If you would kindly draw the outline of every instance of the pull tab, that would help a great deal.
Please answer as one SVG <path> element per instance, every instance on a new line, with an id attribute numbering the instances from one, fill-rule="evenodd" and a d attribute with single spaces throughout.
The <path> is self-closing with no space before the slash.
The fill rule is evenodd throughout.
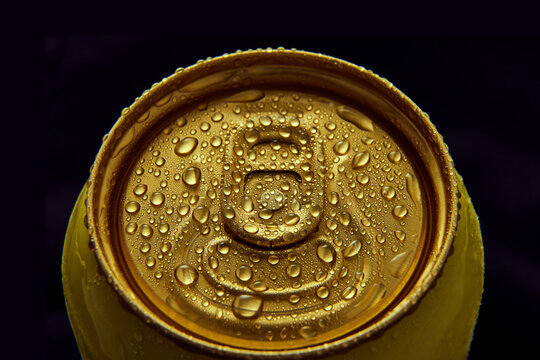
<path id="1" fill-rule="evenodd" d="M 324 204 L 324 176 L 320 176 L 317 170 L 324 164 L 324 153 L 316 140 L 319 133 L 317 128 L 305 129 L 297 118 L 287 118 L 281 116 L 261 116 L 255 126 L 240 128 L 231 139 L 224 157 L 223 187 L 224 191 L 221 206 L 226 229 L 244 241 L 261 247 L 274 248 L 295 243 L 304 239 L 318 228 Z"/>

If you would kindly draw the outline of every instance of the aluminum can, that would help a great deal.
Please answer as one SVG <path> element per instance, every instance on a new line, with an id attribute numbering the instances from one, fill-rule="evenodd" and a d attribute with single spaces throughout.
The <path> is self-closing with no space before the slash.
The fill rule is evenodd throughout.
<path id="1" fill-rule="evenodd" d="M 178 71 L 146 91 L 127 108 L 105 138 L 71 216 L 66 235 L 62 267 L 64 290 L 68 314 L 83 359 L 204 359 L 219 358 L 282 359 L 321 358 L 344 359 L 466 359 L 482 295 L 484 266 L 481 234 L 477 218 L 461 178 L 457 174 L 447 148 L 428 116 L 388 81 L 359 66 L 321 54 L 281 49 L 258 50 L 223 55 Z"/>

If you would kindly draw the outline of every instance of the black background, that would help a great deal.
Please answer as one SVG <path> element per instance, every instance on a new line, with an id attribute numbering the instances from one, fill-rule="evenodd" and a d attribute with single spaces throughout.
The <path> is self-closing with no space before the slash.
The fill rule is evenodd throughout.
<path id="1" fill-rule="evenodd" d="M 540 216 L 540 169 L 537 124 L 540 119 L 540 40 L 534 37 L 346 37 L 342 36 L 310 37 L 191 37 L 48 37 L 44 39 L 44 150 L 45 158 L 44 241 L 45 343 L 46 359 L 79 359 L 66 313 L 62 291 L 60 267 L 63 239 L 72 207 L 89 173 L 89 169 L 100 146 L 102 136 L 107 133 L 125 107 L 154 83 L 173 73 L 177 67 L 186 67 L 203 58 L 241 50 L 281 46 L 323 53 L 361 65 L 388 79 L 429 115 L 448 145 L 457 168 L 463 178 L 479 216 L 484 240 L 486 269 L 483 300 L 469 358 L 480 359 L 495 351 L 496 357 L 526 355 L 534 357 L 538 332 L 540 297 L 539 233 L 537 226 Z"/>

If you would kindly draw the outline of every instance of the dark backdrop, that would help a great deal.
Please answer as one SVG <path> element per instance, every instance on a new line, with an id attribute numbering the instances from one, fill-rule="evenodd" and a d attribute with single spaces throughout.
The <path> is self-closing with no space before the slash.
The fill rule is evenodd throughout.
<path id="1" fill-rule="evenodd" d="M 486 272 L 483 301 L 470 353 L 470 359 L 482 359 L 493 349 L 497 357 L 537 353 L 536 336 L 540 320 L 538 308 L 540 299 L 539 232 L 536 226 L 540 218 L 540 171 L 537 123 L 540 119 L 540 38 L 508 37 L 214 37 L 180 38 L 46 38 L 43 43 L 45 55 L 44 100 L 46 129 L 45 238 L 45 335 L 47 359 L 78 359 L 78 354 L 66 313 L 62 291 L 60 267 L 63 239 L 71 210 L 105 134 L 119 117 L 120 111 L 154 83 L 173 73 L 176 68 L 189 66 L 199 59 L 251 48 L 280 46 L 323 53 L 361 65 L 388 79 L 428 113 L 447 143 L 458 170 L 463 177 L 480 219 L 484 239 Z"/>

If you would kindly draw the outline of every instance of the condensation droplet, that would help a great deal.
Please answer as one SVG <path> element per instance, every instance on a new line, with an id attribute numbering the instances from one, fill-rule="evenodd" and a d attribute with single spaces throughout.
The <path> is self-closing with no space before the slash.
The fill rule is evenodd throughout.
<path id="1" fill-rule="evenodd" d="M 210 139 L 210 144 L 214 147 L 218 147 L 222 145 L 222 141 L 221 137 L 217 136 L 213 136 L 211 140 Z"/>
<path id="2" fill-rule="evenodd" d="M 263 303 L 262 298 L 252 295 L 247 295 L 243 294 L 235 297 L 232 306 L 233 312 L 235 316 L 241 319 L 252 319 L 256 318 L 260 315 L 262 308 Z"/>
<path id="3" fill-rule="evenodd" d="M 393 151 L 388 154 L 388 158 L 391 162 L 396 163 L 396 164 L 400 162 L 402 158 L 401 152 L 397 151 Z"/>
<path id="4" fill-rule="evenodd" d="M 384 186 L 381 190 L 381 194 L 385 199 L 390 200 L 394 198 L 396 194 L 395 190 L 392 187 L 388 186 Z"/>
<path id="5" fill-rule="evenodd" d="M 343 155 L 347 154 L 350 148 L 350 144 L 347 140 L 343 140 L 336 143 L 333 148 L 334 152 L 338 155 Z"/>
<path id="6" fill-rule="evenodd" d="M 420 204 L 421 194 L 419 184 L 417 178 L 413 175 L 409 173 L 407 173 L 405 177 L 406 177 L 406 187 L 409 194 L 414 202 L 418 205 Z"/>
<path id="7" fill-rule="evenodd" d="M 133 190 L 133 193 L 138 196 L 141 196 L 145 194 L 147 190 L 147 185 L 143 184 L 139 184 L 135 186 Z"/>
<path id="8" fill-rule="evenodd" d="M 258 280 L 260 281 L 255 281 L 252 285 L 251 283 L 250 289 L 257 292 L 263 292 L 267 290 L 268 288 L 268 287 L 265 282 Z"/>
<path id="9" fill-rule="evenodd" d="M 319 216 L 321 212 L 321 207 L 319 205 L 315 204 L 311 204 L 310 210 L 310 214 L 315 218 Z"/>
<path id="10" fill-rule="evenodd" d="M 235 218 L 236 214 L 233 208 L 229 206 L 226 206 L 223 210 L 223 215 L 225 218 L 230 220 Z"/>
<path id="11" fill-rule="evenodd" d="M 272 120 L 271 117 L 264 115 L 266 116 L 261 116 L 259 120 L 260 124 L 264 126 L 268 126 L 272 124 Z"/>
<path id="12" fill-rule="evenodd" d="M 301 299 L 301 297 L 299 295 L 293 294 L 291 296 L 290 294 L 289 301 L 290 303 L 294 304 L 298 303 Z"/>
<path id="13" fill-rule="evenodd" d="M 334 259 L 334 256 L 332 248 L 327 244 L 320 244 L 317 249 L 317 254 L 319 258 L 323 261 L 327 263 L 331 263 Z"/>
<path id="14" fill-rule="evenodd" d="M 196 208 L 193 211 L 192 215 L 193 219 L 202 224 L 206 223 L 210 215 L 210 213 L 209 209 L 205 206 L 200 206 Z"/>
<path id="15" fill-rule="evenodd" d="M 405 217 L 408 213 L 408 211 L 405 206 L 401 205 L 397 205 L 394 209 L 393 212 L 394 216 L 400 219 Z"/>
<path id="16" fill-rule="evenodd" d="M 367 116 L 360 112 L 354 109 L 344 106 L 338 106 L 336 110 L 337 114 L 343 119 L 352 123 L 359 127 L 361 129 L 367 131 L 373 131 L 374 129 L 372 121 Z"/>
<path id="17" fill-rule="evenodd" d="M 134 201 L 129 201 L 125 206 L 126 213 L 127 212 L 131 214 L 137 213 L 140 209 L 140 205 L 139 203 Z"/>
<path id="18" fill-rule="evenodd" d="M 267 260 L 268 260 L 268 261 L 271 265 L 275 265 L 278 264 L 279 260 L 279 257 L 276 255 L 270 255 Z"/>
<path id="19" fill-rule="evenodd" d="M 140 233 L 143 238 L 150 238 L 153 234 L 153 228 L 146 224 L 143 224 L 140 228 Z"/>
<path id="20" fill-rule="evenodd" d="M 149 252 L 151 248 L 151 245 L 149 243 L 145 242 L 143 243 L 142 243 L 139 249 L 141 252 L 142 253 L 144 254 Z"/>
<path id="21" fill-rule="evenodd" d="M 175 154 L 182 156 L 188 155 L 190 154 L 194 151 L 198 144 L 198 142 L 197 138 L 191 137 L 187 137 L 177 143 L 174 149 Z"/>
<path id="22" fill-rule="evenodd" d="M 186 286 L 193 284 L 197 279 L 198 277 L 198 273 L 196 269 L 190 265 L 184 264 L 177 267 L 174 274 L 177 281 Z"/>
<path id="23" fill-rule="evenodd" d="M 365 151 L 366 152 L 361 152 L 356 154 L 354 157 L 352 161 L 352 167 L 353 169 L 357 169 L 364 166 L 368 163 L 370 159 L 370 155 L 369 152 Z"/>
<path id="24" fill-rule="evenodd" d="M 127 224 L 125 228 L 126 233 L 131 235 L 135 234 L 136 231 L 138 226 L 137 225 L 136 223 L 132 222 L 131 222 Z"/>
<path id="25" fill-rule="evenodd" d="M 296 264 L 289 264 L 286 270 L 287 275 L 292 278 L 295 278 L 299 276 L 301 272 L 301 266 L 302 265 L 294 263 Z"/>
<path id="26" fill-rule="evenodd" d="M 236 277 L 240 280 L 245 282 L 250 280 L 252 276 L 252 272 L 250 268 L 248 266 L 242 265 L 236 271 Z"/>
<path id="27" fill-rule="evenodd" d="M 153 205 L 158 206 L 159 206 L 163 204 L 165 200 L 165 195 L 159 192 L 155 192 L 151 194 L 150 201 Z"/>
<path id="28" fill-rule="evenodd" d="M 229 253 L 230 248 L 228 244 L 223 242 L 218 244 L 217 247 L 218 252 L 222 254 L 223 255 L 225 255 Z"/>
<path id="29" fill-rule="evenodd" d="M 210 256 L 208 259 L 208 263 L 211 269 L 215 269 L 219 266 L 219 262 L 217 258 L 213 256 Z"/>
<path id="30" fill-rule="evenodd" d="M 155 266 L 156 262 L 155 258 L 150 256 L 146 259 L 145 263 L 148 268 L 151 268 Z"/>
<path id="31" fill-rule="evenodd" d="M 199 184 L 201 176 L 201 171 L 199 168 L 195 167 L 188 167 L 184 172 L 182 176 L 182 178 L 183 182 L 187 185 L 192 186 Z"/>
<path id="32" fill-rule="evenodd" d="M 292 226 L 298 223 L 300 219 L 299 215 L 292 213 L 291 213 L 284 216 L 284 223 L 289 226 Z"/>
<path id="33" fill-rule="evenodd" d="M 254 224 L 250 223 L 246 223 L 243 227 L 244 231 L 245 231 L 250 234 L 256 234 L 259 230 L 258 226 Z"/>
<path id="34" fill-rule="evenodd" d="M 339 217 L 339 220 L 342 225 L 347 226 L 349 225 L 351 221 L 351 217 L 349 213 L 345 211 L 344 211 L 340 213 L 338 217 Z"/>
<path id="35" fill-rule="evenodd" d="M 260 134 L 257 130 L 253 129 L 249 129 L 244 133 L 244 137 L 247 142 L 251 144 L 253 144 L 259 140 Z"/>
<path id="36" fill-rule="evenodd" d="M 391 275 L 396 278 L 402 278 L 406 271 L 410 256 L 408 252 L 402 252 L 393 257 L 388 263 L 388 268 Z"/>
<path id="37" fill-rule="evenodd" d="M 360 251 L 362 247 L 362 245 L 361 241 L 357 239 L 358 240 L 355 240 L 347 246 L 343 252 L 343 256 L 346 258 L 349 258 L 357 255 Z"/>
<path id="38" fill-rule="evenodd" d="M 213 114 L 211 118 L 211 120 L 215 122 L 219 122 L 219 121 L 223 120 L 224 116 L 222 113 L 218 112 L 214 114 Z"/>
<path id="39" fill-rule="evenodd" d="M 302 326 L 304 327 L 300 328 L 299 333 L 304 339 L 315 337 L 317 334 L 317 332 L 313 327 L 309 326 Z"/>
<path id="40" fill-rule="evenodd" d="M 330 204 L 335 205 L 337 204 L 339 200 L 339 196 L 337 192 L 332 191 L 328 193 L 327 194 L 327 198 Z"/>
<path id="41" fill-rule="evenodd" d="M 405 232 L 404 232 L 401 230 L 397 230 L 396 232 L 395 230 L 395 235 L 398 240 L 403 241 L 405 240 L 406 236 Z"/>
<path id="42" fill-rule="evenodd" d="M 347 300 L 351 300 L 357 293 L 357 288 L 353 286 L 349 286 L 342 291 L 341 295 L 343 299 Z"/>

